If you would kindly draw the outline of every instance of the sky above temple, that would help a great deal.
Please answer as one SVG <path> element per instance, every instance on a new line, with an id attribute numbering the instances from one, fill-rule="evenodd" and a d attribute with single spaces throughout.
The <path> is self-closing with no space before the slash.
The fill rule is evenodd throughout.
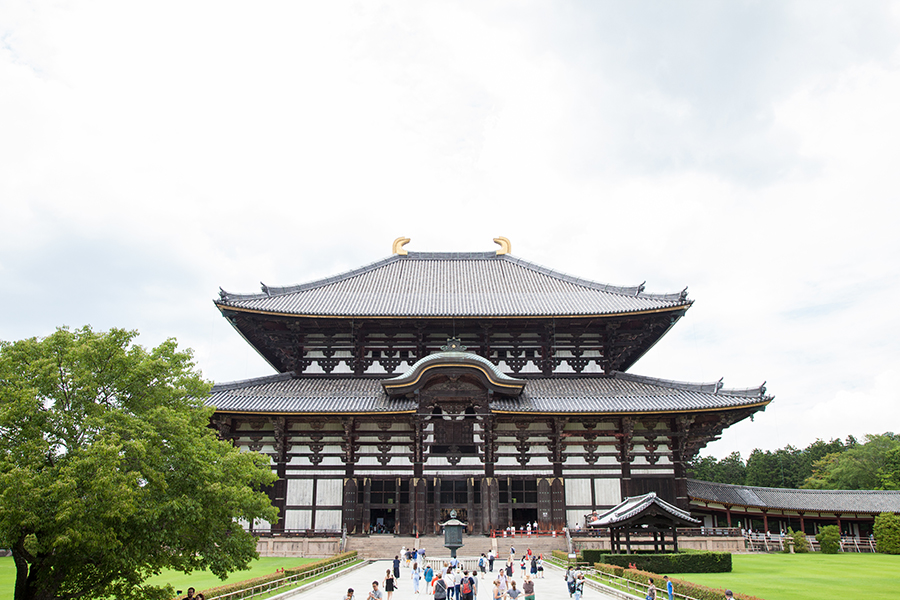
<path id="1" fill-rule="evenodd" d="M 776 400 L 754 420 L 733 426 L 703 453 L 719 456 L 827 439 L 900 429 L 900 237 L 897 232 L 900 167 L 900 2 L 407 2 L 125 3 L 7 2 L 0 7 L 0 340 L 47 335 L 57 326 L 138 329 L 144 346 L 172 337 L 192 349 L 206 378 L 220 382 L 270 374 L 271 369 L 212 306 L 220 286 L 231 292 L 257 292 L 260 284 L 289 285 L 343 272 L 389 255 L 393 238 L 408 235 L 410 251 L 487 251 L 497 235 L 510 238 L 514 255 L 577 276 L 620 285 L 646 283 L 647 292 L 688 291 L 695 304 L 673 330 L 631 369 L 632 373 L 686 381 L 725 381 L 726 387 L 749 387 L 765 381 Z"/>

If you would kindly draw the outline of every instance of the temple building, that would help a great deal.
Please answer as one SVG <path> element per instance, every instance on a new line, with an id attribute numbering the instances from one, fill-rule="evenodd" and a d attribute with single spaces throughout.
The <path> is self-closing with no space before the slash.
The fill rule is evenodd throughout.
<path id="1" fill-rule="evenodd" d="M 278 374 L 215 386 L 207 403 L 217 408 L 212 422 L 222 436 L 243 447 L 270 455 L 278 480 L 269 493 L 282 518 L 275 524 L 254 524 L 255 530 L 284 533 L 309 530 L 434 534 L 455 508 L 471 534 L 536 523 L 539 530 L 556 530 L 582 523 L 585 513 L 618 505 L 624 498 L 651 493 L 683 510 L 691 509 L 685 464 L 728 426 L 763 410 L 772 399 L 763 387 L 727 389 L 720 383 L 682 383 L 632 374 L 627 372 L 693 305 L 685 290 L 668 294 L 647 293 L 643 286 L 618 287 L 570 276 L 512 256 L 506 238 L 497 238 L 497 251 L 470 253 L 408 252 L 399 238 L 390 257 L 343 274 L 286 288 L 263 285 L 261 294 L 237 294 L 221 291 L 215 306 Z"/>

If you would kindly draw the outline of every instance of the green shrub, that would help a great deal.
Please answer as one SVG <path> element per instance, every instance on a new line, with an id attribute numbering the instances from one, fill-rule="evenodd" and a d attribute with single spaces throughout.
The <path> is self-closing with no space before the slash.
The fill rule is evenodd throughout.
<path id="1" fill-rule="evenodd" d="M 816 539 L 819 543 L 819 546 L 822 553 L 831 554 L 837 554 L 840 549 L 840 533 L 839 528 L 835 525 L 830 525 L 821 528 L 819 533 L 816 535 Z"/>
<path id="2" fill-rule="evenodd" d="M 357 554 L 356 550 L 336 555 L 329 558 L 299 566 L 285 569 L 283 573 L 274 573 L 209 589 L 202 591 L 205 597 L 219 596 L 251 588 L 258 585 L 279 580 L 294 575 L 314 570 L 321 567 L 336 563 L 348 558 L 355 558 Z"/>
<path id="3" fill-rule="evenodd" d="M 581 560 L 589 564 L 593 564 L 598 562 L 602 562 L 602 556 L 608 552 L 598 549 L 582 549 L 580 555 L 581 553 Z"/>
<path id="4" fill-rule="evenodd" d="M 876 541 L 876 549 L 878 553 L 896 554 L 900 554 L 900 519 L 896 514 L 884 512 L 876 516 L 874 527 L 874 534 Z"/>
<path id="5" fill-rule="evenodd" d="M 600 563 L 594 565 L 594 569 L 598 571 L 619 576 L 645 585 L 649 583 L 649 579 L 653 579 L 658 589 L 657 598 L 665 597 L 664 593 L 660 594 L 659 590 L 665 590 L 665 584 L 661 574 L 634 569 L 627 569 L 614 565 Z M 725 590 L 720 588 L 711 588 L 682 580 L 670 578 L 673 584 L 674 592 L 679 595 L 702 600 L 721 600 L 724 596 Z M 734 593 L 735 600 L 762 600 L 756 597 L 739 593 Z M 623 555 L 633 557 L 634 555 Z"/>
<path id="6" fill-rule="evenodd" d="M 805 533 L 802 531 L 797 531 L 792 533 L 792 537 L 794 544 L 794 549 L 795 553 L 808 553 L 811 549 Z"/>
<path id="7" fill-rule="evenodd" d="M 697 552 L 695 553 L 639 554 L 603 554 L 597 562 L 624 567 L 634 564 L 637 569 L 658 573 L 710 573 L 731 572 L 732 568 L 731 554 L 726 552 Z"/>

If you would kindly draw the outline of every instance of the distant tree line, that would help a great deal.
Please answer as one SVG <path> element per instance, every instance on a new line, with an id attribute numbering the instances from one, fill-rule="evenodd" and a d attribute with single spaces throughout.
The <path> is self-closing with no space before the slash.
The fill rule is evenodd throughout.
<path id="1" fill-rule="evenodd" d="M 883 434 L 866 435 L 862 442 L 850 435 L 845 440 L 833 439 L 827 442 L 819 439 L 802 450 L 790 445 L 774 451 L 753 450 L 745 462 L 738 451 L 719 460 L 713 457 L 696 457 L 688 466 L 689 477 L 700 480 L 741 485 L 781 488 L 900 490 L 900 435 L 888 432 Z"/>

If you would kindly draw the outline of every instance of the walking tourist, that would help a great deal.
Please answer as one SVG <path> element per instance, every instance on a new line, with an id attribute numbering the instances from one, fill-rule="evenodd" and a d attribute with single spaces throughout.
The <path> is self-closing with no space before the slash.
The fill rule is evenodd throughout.
<path id="1" fill-rule="evenodd" d="M 531 576 L 526 576 L 523 585 L 524 600 L 535 600 L 534 586 L 534 582 Z"/>
<path id="2" fill-rule="evenodd" d="M 393 568 L 394 577 L 399 579 L 400 575 L 400 560 L 399 555 L 396 555 L 394 559 L 392 564 Z"/>
<path id="3" fill-rule="evenodd" d="M 348 588 L 347 594 L 345 596 L 344 600 L 353 600 L 354 594 L 354 589 L 352 588 Z"/>
<path id="4" fill-rule="evenodd" d="M 386 575 L 383 583 L 386 596 L 385 600 L 392 600 L 392 595 L 395 589 L 395 578 L 392 571 L 390 569 L 386 571 Z"/>
<path id="5" fill-rule="evenodd" d="M 576 580 L 575 585 L 575 589 L 574 596 L 575 600 L 581 600 L 583 593 L 585 581 L 584 575 L 582 573 Z"/>
<path id="6" fill-rule="evenodd" d="M 668 600 L 674 600 L 674 587 L 672 582 L 667 576 L 663 576 L 666 584 L 666 591 L 668 596 Z"/>
<path id="7" fill-rule="evenodd" d="M 382 592 L 379 588 L 379 582 L 373 580 L 372 585 L 372 589 L 367 596 L 367 600 L 382 600 L 383 596 Z"/>
<path id="8" fill-rule="evenodd" d="M 646 597 L 646 600 L 656 600 L 657 596 L 657 592 L 654 581 L 651 577 L 649 580 L 649 584 Z"/>
<path id="9" fill-rule="evenodd" d="M 421 571 L 418 567 L 418 562 L 413 563 L 411 576 L 413 583 L 414 594 L 420 594 L 419 588 L 422 575 Z"/>
<path id="10" fill-rule="evenodd" d="M 496 557 L 492 549 L 488 552 L 488 560 L 489 570 L 492 574 L 494 570 L 494 562 Z"/>
<path id="11" fill-rule="evenodd" d="M 469 571 L 464 571 L 461 583 L 460 592 L 461 596 L 460 600 L 473 600 L 476 590 L 476 583 L 474 577 L 470 576 Z"/>
<path id="12" fill-rule="evenodd" d="M 494 586 L 492 593 L 492 600 L 504 600 L 505 594 L 501 591 L 500 587 L 500 583 L 499 579 L 493 581 Z"/>
<path id="13" fill-rule="evenodd" d="M 443 577 L 436 578 L 433 594 L 434 596 L 434 600 L 447 600 L 447 587 Z"/>
<path id="14" fill-rule="evenodd" d="M 510 588 L 507 592 L 507 596 L 512 600 L 517 600 L 521 593 L 521 591 L 516 588 L 516 584 L 515 580 L 510 580 Z"/>
<path id="15" fill-rule="evenodd" d="M 538 574 L 540 578 L 544 578 L 544 574 L 543 559 L 542 554 L 538 556 L 537 563 L 537 568 Z"/>
<path id="16" fill-rule="evenodd" d="M 430 565 L 426 565 L 423 575 L 424 579 L 426 583 L 426 594 L 431 594 L 431 587 L 432 581 L 434 577 L 434 573 L 432 568 Z"/>
<path id="17" fill-rule="evenodd" d="M 564 576 L 564 579 L 566 582 L 570 598 L 574 596 L 575 590 L 575 585 L 576 579 L 575 574 L 571 566 L 569 566 Z"/>
<path id="18" fill-rule="evenodd" d="M 486 571 L 487 563 L 487 559 L 484 552 L 482 553 L 480 559 L 479 557 L 478 565 L 482 580 L 484 578 Z"/>

